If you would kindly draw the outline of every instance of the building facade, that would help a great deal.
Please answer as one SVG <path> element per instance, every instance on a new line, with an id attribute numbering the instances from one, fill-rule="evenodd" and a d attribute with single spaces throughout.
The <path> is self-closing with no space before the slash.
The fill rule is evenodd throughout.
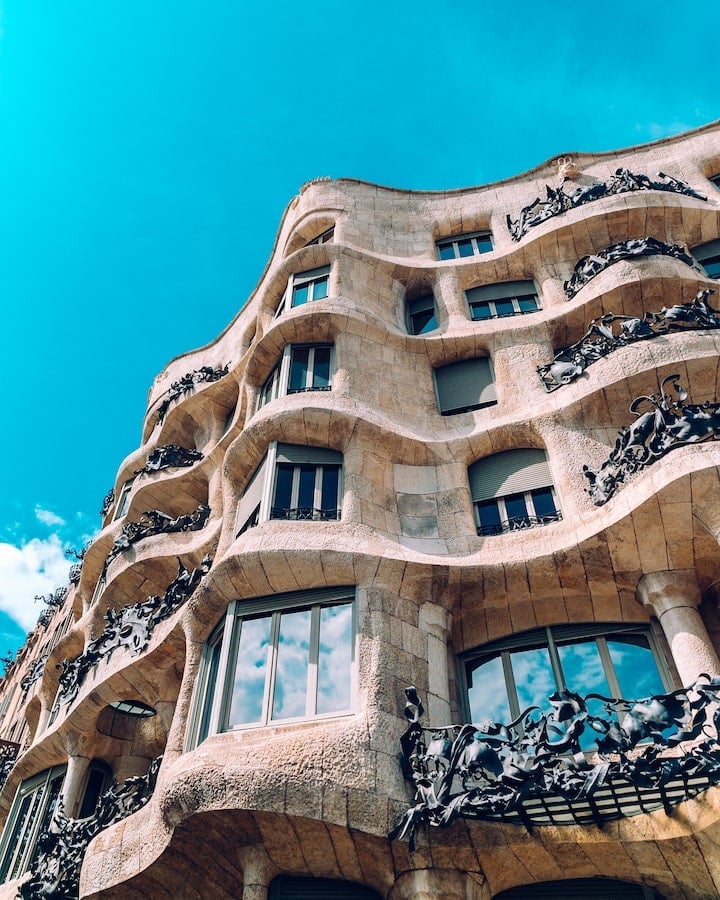
<path id="1" fill-rule="evenodd" d="M 717 737 L 720 551 L 720 297 L 720 124 L 647 146 L 551 161 L 521 176 L 480 188 L 408 193 L 347 179 L 311 181 L 288 206 L 261 283 L 237 317 L 212 344 L 173 360 L 152 385 L 139 448 L 121 463 L 101 527 L 2 680 L 0 720 L 5 781 L 0 796 L 0 896 L 111 898 L 454 898 L 571 897 L 706 898 L 720 896 L 720 758 Z"/>

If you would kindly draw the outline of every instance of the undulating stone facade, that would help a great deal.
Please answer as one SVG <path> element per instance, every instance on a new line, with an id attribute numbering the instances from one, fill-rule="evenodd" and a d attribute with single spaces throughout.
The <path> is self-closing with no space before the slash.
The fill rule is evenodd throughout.
<path id="1" fill-rule="evenodd" d="M 309 897 L 474 898 L 551 896 L 705 898 L 720 896 L 720 765 L 717 737 L 720 547 L 720 295 L 720 124 L 636 149 L 555 159 L 522 176 L 484 187 L 438 192 L 404 192 L 347 179 L 310 181 L 286 209 L 270 261 L 253 296 L 217 341 L 172 361 L 151 387 L 140 447 L 121 463 L 97 538 L 82 553 L 66 592 L 58 591 L 2 681 L 3 786 L 1 794 L 0 897 L 167 898 Z"/>

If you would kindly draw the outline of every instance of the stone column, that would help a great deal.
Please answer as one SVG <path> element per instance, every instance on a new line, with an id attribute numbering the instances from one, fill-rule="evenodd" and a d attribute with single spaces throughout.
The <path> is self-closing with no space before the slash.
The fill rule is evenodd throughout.
<path id="1" fill-rule="evenodd" d="M 428 680 L 427 713 L 427 721 L 434 725 L 448 724 L 450 720 L 450 676 L 448 664 L 448 645 L 451 623 L 451 617 L 448 611 L 442 607 L 428 602 L 421 607 L 419 617 L 420 628 L 427 635 Z"/>
<path id="2" fill-rule="evenodd" d="M 85 778 L 90 762 L 89 758 L 78 756 L 69 756 L 67 762 L 67 768 L 62 791 L 62 797 L 65 813 L 71 817 L 76 817 L 79 812 L 82 799 L 81 792 L 85 784 Z"/>
<path id="3" fill-rule="evenodd" d="M 266 900 L 268 892 L 268 886 L 277 872 L 277 869 L 262 846 L 250 846 L 237 849 L 243 872 L 242 900 Z"/>
<path id="4" fill-rule="evenodd" d="M 720 674 L 720 661 L 698 610 L 701 595 L 695 570 L 679 570 L 658 572 L 645 575 L 640 579 L 637 591 L 640 602 L 651 609 L 661 624 L 669 645 L 683 685 L 691 685 L 702 672 L 714 677 Z"/>
<path id="5" fill-rule="evenodd" d="M 489 900 L 490 894 L 484 876 L 478 873 L 436 868 L 434 869 L 423 869 L 406 872 L 399 876 L 389 895 L 389 900 L 439 900 Z"/>

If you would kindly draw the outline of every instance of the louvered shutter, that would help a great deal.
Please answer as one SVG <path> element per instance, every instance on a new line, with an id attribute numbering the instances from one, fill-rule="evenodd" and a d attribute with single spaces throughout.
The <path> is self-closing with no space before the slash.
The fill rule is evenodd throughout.
<path id="1" fill-rule="evenodd" d="M 482 301 L 496 300 L 524 296 L 531 294 L 537 295 L 538 291 L 533 280 L 519 280 L 506 282 L 490 284 L 472 288 L 466 291 L 467 298 L 470 303 Z"/>
<path id="2" fill-rule="evenodd" d="M 468 472 L 472 500 L 475 502 L 509 495 L 552 485 L 552 479 L 545 452 L 539 449 L 526 448 L 515 450 L 505 451 L 480 460 L 470 466 Z"/>
<path id="3" fill-rule="evenodd" d="M 340 452 L 327 448 L 310 446 L 278 443 L 276 459 L 277 463 L 306 464 L 332 464 L 341 465 L 343 457 Z"/>
<path id="4" fill-rule="evenodd" d="M 441 413 L 448 414 L 497 402 L 492 370 L 489 357 L 481 357 L 454 363 L 435 369 L 438 404 Z"/>

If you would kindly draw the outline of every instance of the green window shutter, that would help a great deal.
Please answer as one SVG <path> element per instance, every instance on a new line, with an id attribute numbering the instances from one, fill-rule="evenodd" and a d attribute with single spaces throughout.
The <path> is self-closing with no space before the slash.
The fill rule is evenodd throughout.
<path id="1" fill-rule="evenodd" d="M 539 449 L 525 448 L 516 450 L 505 451 L 479 460 L 469 467 L 468 472 L 471 495 L 474 502 L 505 496 L 551 485 L 553 483 L 545 452 Z"/>
<path id="2" fill-rule="evenodd" d="M 502 299 L 523 296 L 530 294 L 538 294 L 537 288 L 533 280 L 519 280 L 490 284 L 472 288 L 466 291 L 466 295 L 469 303 L 481 301 L 497 300 Z"/>
<path id="3" fill-rule="evenodd" d="M 318 465 L 325 464 L 332 464 L 341 465 L 343 460 L 342 453 L 328 448 L 279 443 L 277 447 L 276 463 L 282 463 L 301 464 L 305 463 Z"/>
<path id="4" fill-rule="evenodd" d="M 482 357 L 453 363 L 436 369 L 435 373 L 439 410 L 446 414 L 452 412 L 497 402 L 494 380 L 489 357 Z"/>

